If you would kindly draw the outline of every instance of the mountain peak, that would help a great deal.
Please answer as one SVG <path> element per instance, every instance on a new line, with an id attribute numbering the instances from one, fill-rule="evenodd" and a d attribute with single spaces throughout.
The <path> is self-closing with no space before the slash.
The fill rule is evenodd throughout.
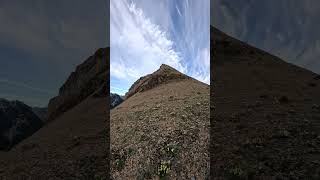
<path id="1" fill-rule="evenodd" d="M 164 64 L 161 64 L 160 69 L 174 69 L 168 65 Z"/>
<path id="2" fill-rule="evenodd" d="M 126 99 L 135 94 L 141 92 L 151 89 L 162 84 L 168 83 L 174 81 L 178 81 L 184 79 L 191 78 L 186 75 L 182 73 L 168 65 L 164 64 L 162 64 L 158 70 L 151 74 L 144 76 L 140 78 L 131 86 L 129 90 L 125 95 L 125 99 Z"/>

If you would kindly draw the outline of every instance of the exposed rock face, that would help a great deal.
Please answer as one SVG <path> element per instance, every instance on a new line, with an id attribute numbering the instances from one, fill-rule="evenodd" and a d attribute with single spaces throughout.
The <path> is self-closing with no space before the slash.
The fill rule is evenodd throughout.
<path id="1" fill-rule="evenodd" d="M 81 64 L 76 68 L 75 72 L 72 72 L 68 79 L 62 86 L 59 91 L 59 95 L 54 98 L 50 100 L 48 107 L 48 117 L 49 121 L 54 119 L 60 115 L 73 107 L 92 94 L 97 90 L 102 88 L 106 84 L 107 76 L 109 53 L 109 48 L 102 48 L 97 50 L 94 55 L 88 58 L 85 62 Z"/>
<path id="2" fill-rule="evenodd" d="M 110 107 L 111 109 L 117 106 L 123 102 L 123 98 L 119 95 L 114 93 L 110 93 Z"/>
<path id="3" fill-rule="evenodd" d="M 32 108 L 23 103 L 19 101 L 8 101 L 4 99 L 0 99 L 0 150 L 9 150 L 13 146 L 32 134 L 42 127 L 43 123 L 39 117 L 34 113 L 33 114 Z"/>
<path id="4" fill-rule="evenodd" d="M 320 173 L 319 157 L 320 149 L 319 134 L 320 130 L 319 121 L 320 113 L 319 109 L 320 99 L 320 83 L 317 79 L 318 75 L 307 70 L 288 63 L 272 55 L 233 38 L 214 28 L 211 28 L 211 70 L 213 83 L 211 103 L 213 111 L 211 119 L 211 172 L 211 179 L 320 179 Z"/>
<path id="5" fill-rule="evenodd" d="M 133 95 L 137 93 L 143 92 L 147 90 L 151 89 L 161 84 L 168 83 L 172 80 L 178 80 L 191 78 L 181 73 L 175 69 L 167 65 L 163 64 L 162 64 L 159 69 L 155 72 L 151 74 L 144 76 L 139 79 L 131 86 L 129 90 L 125 95 L 125 99 L 126 99 Z"/>

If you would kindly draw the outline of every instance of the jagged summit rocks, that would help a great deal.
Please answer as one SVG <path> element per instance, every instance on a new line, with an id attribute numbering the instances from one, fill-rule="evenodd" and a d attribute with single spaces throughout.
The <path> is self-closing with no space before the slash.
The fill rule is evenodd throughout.
<path id="1" fill-rule="evenodd" d="M 139 79 L 130 87 L 128 92 L 125 95 L 125 99 L 126 99 L 133 95 L 137 93 L 143 92 L 147 90 L 151 89 L 157 86 L 165 83 L 169 83 L 171 81 L 178 81 L 184 79 L 191 79 L 187 75 L 183 74 L 175 69 L 165 64 L 162 64 L 158 70 L 151 74 L 144 76 Z"/>
<path id="2" fill-rule="evenodd" d="M 108 68 L 109 48 L 101 48 L 96 51 L 94 55 L 89 57 L 85 62 L 77 66 L 76 71 L 72 72 L 66 82 L 62 86 L 59 91 L 59 95 L 51 99 L 48 106 L 48 118 L 50 122 L 52 120 L 73 107 L 92 94 L 100 88 L 106 84 L 107 74 Z"/>
<path id="3" fill-rule="evenodd" d="M 169 179 L 205 179 L 209 174 L 209 155 L 208 151 L 209 139 L 209 86 L 183 74 L 171 67 L 163 64 L 157 71 L 141 78 L 133 84 L 126 96 L 125 101 L 111 110 L 110 120 L 111 154 L 111 173 L 112 179 L 143 179 L 162 178 L 166 177 Z"/>

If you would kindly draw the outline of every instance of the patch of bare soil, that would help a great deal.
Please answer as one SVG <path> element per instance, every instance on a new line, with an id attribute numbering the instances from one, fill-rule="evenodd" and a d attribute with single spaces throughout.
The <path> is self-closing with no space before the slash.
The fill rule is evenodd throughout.
<path id="1" fill-rule="evenodd" d="M 209 141 L 209 86 L 188 77 L 189 78 L 168 78 L 170 81 L 156 81 L 156 85 L 144 91 L 135 93 L 118 106 L 111 111 L 111 123 L 110 127 L 111 147 L 111 175 L 112 179 L 204 179 L 209 176 L 209 153 L 208 149 Z M 147 78 L 155 80 L 153 74 Z M 145 81 L 143 84 L 153 83 Z M 134 87 L 131 89 L 137 89 L 140 87 Z M 156 77 L 160 77 L 157 73 Z"/>
<path id="2" fill-rule="evenodd" d="M 211 120 L 211 179 L 320 179 L 320 86 L 319 75 L 285 62 L 278 58 L 232 38 L 213 28 L 211 32 L 212 71 L 214 96 L 210 102 L 216 107 Z"/>

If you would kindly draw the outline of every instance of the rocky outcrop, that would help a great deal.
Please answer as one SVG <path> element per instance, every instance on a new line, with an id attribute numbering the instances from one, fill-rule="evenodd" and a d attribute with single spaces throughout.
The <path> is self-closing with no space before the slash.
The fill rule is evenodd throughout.
<path id="1" fill-rule="evenodd" d="M 162 64 L 158 70 L 151 74 L 144 76 L 139 79 L 131 86 L 129 90 L 125 95 L 125 99 L 126 99 L 133 95 L 137 93 L 143 92 L 147 90 L 151 89 L 161 84 L 163 84 L 167 83 L 171 81 L 176 81 L 189 78 L 191 78 L 186 75 L 181 73 L 175 69 L 167 65 L 163 64 Z"/>
<path id="2" fill-rule="evenodd" d="M 43 123 L 39 117 L 32 111 L 32 108 L 23 103 L 19 101 L 9 101 L 4 99 L 0 99 L 0 150 L 9 150 L 13 146 L 27 137 L 31 135 L 35 132 L 42 127 Z"/>
<path id="3" fill-rule="evenodd" d="M 86 98 L 94 93 L 98 90 L 105 89 L 104 87 L 107 81 L 107 72 L 109 68 L 107 63 L 109 58 L 109 48 L 102 48 L 97 50 L 94 55 L 89 57 L 86 61 L 78 66 L 74 72 L 72 72 L 67 80 L 62 86 L 59 91 L 59 95 L 50 100 L 48 107 L 48 121 L 52 120 L 73 107 L 78 104 Z M 104 93 L 99 92 L 99 96 Z"/>
<path id="4" fill-rule="evenodd" d="M 124 101 L 122 97 L 119 95 L 114 93 L 110 93 L 110 107 L 111 109 L 117 106 L 123 102 Z"/>

